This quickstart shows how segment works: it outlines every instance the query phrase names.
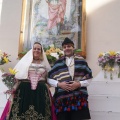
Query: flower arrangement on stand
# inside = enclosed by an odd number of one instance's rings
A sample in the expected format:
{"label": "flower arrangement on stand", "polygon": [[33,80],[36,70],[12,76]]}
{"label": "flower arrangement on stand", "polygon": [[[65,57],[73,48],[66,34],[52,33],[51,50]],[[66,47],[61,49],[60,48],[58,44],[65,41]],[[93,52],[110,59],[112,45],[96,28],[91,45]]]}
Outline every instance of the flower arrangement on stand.
{"label": "flower arrangement on stand", "polygon": [[48,60],[51,65],[52,66],[55,62],[58,58],[59,60],[59,56],[60,58],[63,54],[63,51],[58,48],[56,48],[54,44],[51,44],[49,47],[45,48],[44,47],[46,55]]}
{"label": "flower arrangement on stand", "polygon": [[10,91],[12,89],[16,82],[15,75],[17,73],[15,69],[9,68],[9,72],[7,73],[2,74],[2,78],[4,78],[2,80],[4,83],[9,89]]}
{"label": "flower arrangement on stand", "polygon": [[[58,48],[54,46],[56,45],[53,44],[49,45],[46,49],[44,46],[44,50],[48,60],[51,66],[55,63],[55,61],[59,59],[60,57],[64,55],[64,52],[59,48]],[[25,50],[27,51],[23,51],[18,54],[18,60],[19,60],[29,51]],[[75,54],[80,55],[81,55],[82,50],[80,49],[75,49],[74,52]]]}
{"label": "flower arrangement on stand", "polygon": [[102,69],[103,71],[104,69],[104,78],[107,78],[106,72],[110,72],[110,78],[112,81],[113,77],[112,72],[114,71],[114,67],[116,63],[119,67],[118,79],[120,76],[120,53],[118,52],[113,51],[109,51],[109,52],[100,53],[98,57],[98,62],[100,67],[101,65]]}
{"label": "flower arrangement on stand", "polygon": [[120,52],[117,52],[116,54],[116,58],[115,62],[117,63],[118,67],[119,67],[118,78],[120,78]]}
{"label": "flower arrangement on stand", "polygon": [[[9,62],[11,62],[9,59],[10,54],[9,56],[7,53],[3,52],[0,50],[0,65],[3,65]],[[3,72],[4,70],[1,66],[0,68],[0,72]]]}
{"label": "flower arrangement on stand", "polygon": [[6,63],[10,62],[9,57],[11,55],[6,54],[8,53],[2,52],[0,49],[0,65],[2,65]]}

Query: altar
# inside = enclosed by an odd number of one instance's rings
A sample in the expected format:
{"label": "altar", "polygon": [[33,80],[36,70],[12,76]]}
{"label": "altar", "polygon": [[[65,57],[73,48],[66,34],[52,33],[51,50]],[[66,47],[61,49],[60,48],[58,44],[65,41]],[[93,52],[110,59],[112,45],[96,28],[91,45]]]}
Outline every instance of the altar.
{"label": "altar", "polygon": [[[107,73],[107,78],[104,78],[104,71],[100,71],[96,77],[94,78],[93,79],[91,83],[88,87],[89,99],[88,98],[89,104],[89,105],[91,116],[91,120],[119,120],[120,116],[120,77],[119,79],[116,72],[113,73],[113,80],[110,79],[110,75],[111,74]],[[4,93],[8,88],[3,84],[1,76],[2,74],[0,70],[0,117],[2,113],[7,102],[7,99],[5,94]],[[51,89],[52,92],[54,92],[54,89]]]}
{"label": "altar", "polygon": [[110,74],[108,71],[107,76],[107,78],[104,78],[104,71],[100,71],[96,77],[94,78],[93,79],[89,87],[88,86],[89,98],[89,104],[91,116],[91,120],[119,120],[120,118],[120,77],[119,79],[115,70],[113,73],[113,77],[112,81],[110,78]]}

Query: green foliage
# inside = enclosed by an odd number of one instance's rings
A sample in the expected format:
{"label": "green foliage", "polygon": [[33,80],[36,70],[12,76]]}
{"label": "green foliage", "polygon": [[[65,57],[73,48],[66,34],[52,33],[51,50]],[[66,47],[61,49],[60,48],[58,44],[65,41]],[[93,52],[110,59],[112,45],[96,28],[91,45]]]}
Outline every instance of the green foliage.
{"label": "green foliage", "polygon": [[81,52],[83,50],[79,49],[76,49],[75,48],[74,53]]}
{"label": "green foliage", "polygon": [[50,64],[55,63],[56,59],[57,60],[54,56],[48,55],[47,54],[47,58]]}
{"label": "green foliage", "polygon": [[9,73],[4,73],[2,76],[3,79],[2,80],[6,86],[10,89],[12,89],[16,82],[15,75],[13,75]]}

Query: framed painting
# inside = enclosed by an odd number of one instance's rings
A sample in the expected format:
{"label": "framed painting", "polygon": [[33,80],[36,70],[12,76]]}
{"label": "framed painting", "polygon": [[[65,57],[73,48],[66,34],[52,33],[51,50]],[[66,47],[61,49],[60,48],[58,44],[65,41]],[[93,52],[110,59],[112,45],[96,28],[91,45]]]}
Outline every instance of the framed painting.
{"label": "framed painting", "polygon": [[33,43],[37,41],[41,43],[45,48],[52,44],[56,45],[54,46],[60,48],[61,48],[61,44],[65,38],[65,37],[69,37],[74,42],[76,50],[77,49],[81,49],[81,50],[80,54],[85,57],[86,57],[86,17],[85,0],[23,0],[22,11],[21,28],[20,33],[19,48],[19,52],[25,51],[30,49],[32,47]]}

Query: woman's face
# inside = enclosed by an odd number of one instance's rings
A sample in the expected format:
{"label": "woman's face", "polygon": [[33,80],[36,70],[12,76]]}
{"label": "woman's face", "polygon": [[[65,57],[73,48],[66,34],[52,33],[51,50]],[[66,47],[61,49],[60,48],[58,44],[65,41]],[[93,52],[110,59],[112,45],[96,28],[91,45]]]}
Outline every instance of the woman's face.
{"label": "woman's face", "polygon": [[33,49],[33,59],[38,60],[40,59],[40,55],[42,54],[42,48],[40,44],[34,44]]}

